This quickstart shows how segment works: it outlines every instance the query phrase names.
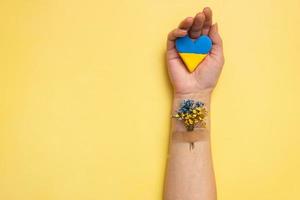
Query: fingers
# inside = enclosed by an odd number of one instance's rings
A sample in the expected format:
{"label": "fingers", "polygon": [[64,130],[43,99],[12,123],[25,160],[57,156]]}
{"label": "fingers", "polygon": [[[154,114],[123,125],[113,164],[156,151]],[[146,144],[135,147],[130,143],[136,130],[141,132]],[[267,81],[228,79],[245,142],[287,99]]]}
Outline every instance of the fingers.
{"label": "fingers", "polygon": [[204,13],[201,12],[199,13],[195,16],[194,21],[191,28],[189,32],[190,37],[194,39],[198,38],[201,34],[202,28],[205,21],[205,17]]}
{"label": "fingers", "polygon": [[203,9],[203,12],[198,13],[195,17],[194,22],[192,26],[190,31],[189,32],[190,37],[194,39],[199,38],[201,34],[206,35],[208,35],[210,29],[212,24],[212,12],[210,8],[208,7],[207,7]]}
{"label": "fingers", "polygon": [[177,28],[175,29],[169,33],[168,38],[169,41],[174,41],[177,39],[175,38],[182,37],[187,34],[187,31],[185,30],[179,29]]}
{"label": "fingers", "polygon": [[189,30],[191,27],[193,23],[194,19],[191,17],[187,17],[187,18],[183,20],[180,24],[178,28],[186,30]]}
{"label": "fingers", "polygon": [[221,36],[220,36],[218,31],[218,27],[217,23],[216,23],[212,25],[209,32],[209,36],[212,40],[213,46],[214,44],[217,48],[218,47],[222,48],[222,41]]}
{"label": "fingers", "polygon": [[203,12],[205,16],[205,20],[203,25],[202,32],[203,35],[208,35],[211,27],[212,25],[212,10],[208,7],[207,7],[203,9]]}
{"label": "fingers", "polygon": [[188,32],[193,23],[193,19],[192,17],[188,17],[180,23],[179,27],[175,29],[168,34],[167,44],[167,48],[168,50],[175,47],[175,41],[178,37],[182,37],[186,35]]}
{"label": "fingers", "polygon": [[[199,38],[201,34],[206,35],[210,34],[212,27],[212,13],[211,8],[207,7],[203,9],[203,12],[199,12],[195,17],[196,18],[189,17],[183,20],[177,28],[170,32],[168,36],[167,47],[168,50],[175,47],[175,41],[178,37],[182,37],[189,33],[189,36],[193,39]],[[216,33],[218,35],[216,27],[215,28],[211,34],[213,34],[217,42],[221,38],[217,39]]]}
{"label": "fingers", "polygon": [[184,30],[177,28],[175,29],[168,34],[167,44],[167,48],[168,50],[175,47],[175,42],[176,38],[185,36],[187,34],[187,30]]}

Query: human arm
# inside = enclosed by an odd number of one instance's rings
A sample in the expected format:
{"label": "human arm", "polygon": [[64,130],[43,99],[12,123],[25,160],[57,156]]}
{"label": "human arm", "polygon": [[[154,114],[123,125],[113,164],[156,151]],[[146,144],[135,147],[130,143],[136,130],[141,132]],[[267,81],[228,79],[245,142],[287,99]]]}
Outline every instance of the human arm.
{"label": "human arm", "polygon": [[[167,60],[169,76],[174,89],[172,114],[179,108],[181,102],[186,99],[190,99],[203,102],[208,114],[205,119],[206,127],[194,130],[193,134],[197,135],[197,140],[193,142],[193,147],[191,150],[191,142],[186,140],[187,131],[182,122],[173,118],[172,123],[165,183],[164,196],[165,200],[216,200],[216,190],[211,151],[210,130],[210,106],[211,94],[221,73],[224,62],[222,40],[218,32],[217,24],[212,25],[212,12],[210,8],[205,8],[194,17],[189,17],[182,21],[178,27],[169,33],[167,44]],[[175,40],[179,37],[185,36],[187,34],[194,39],[202,35],[207,35],[212,39],[213,45],[211,51],[192,74],[188,72],[179,56],[175,46]]]}

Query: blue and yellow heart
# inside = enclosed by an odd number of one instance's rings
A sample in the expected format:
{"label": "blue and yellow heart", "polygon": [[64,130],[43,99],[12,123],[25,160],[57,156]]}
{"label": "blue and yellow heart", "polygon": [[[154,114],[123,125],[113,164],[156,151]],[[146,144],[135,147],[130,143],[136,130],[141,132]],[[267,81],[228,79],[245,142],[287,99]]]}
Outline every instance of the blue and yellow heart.
{"label": "blue and yellow heart", "polygon": [[212,46],[212,42],[210,38],[209,37],[205,35],[201,36],[195,40],[192,40],[188,35],[183,37],[176,39],[176,48],[181,58],[190,72],[193,72],[202,61],[208,54],[211,50]]}

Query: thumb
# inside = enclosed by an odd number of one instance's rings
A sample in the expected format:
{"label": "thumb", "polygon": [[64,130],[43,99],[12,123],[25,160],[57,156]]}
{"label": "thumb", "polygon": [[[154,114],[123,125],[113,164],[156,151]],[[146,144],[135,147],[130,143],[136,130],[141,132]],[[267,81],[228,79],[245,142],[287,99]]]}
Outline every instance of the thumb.
{"label": "thumb", "polygon": [[220,34],[219,36],[218,28],[218,24],[216,23],[212,25],[209,33],[209,37],[212,39],[212,43],[215,45],[220,46],[218,47],[222,47],[222,40]]}

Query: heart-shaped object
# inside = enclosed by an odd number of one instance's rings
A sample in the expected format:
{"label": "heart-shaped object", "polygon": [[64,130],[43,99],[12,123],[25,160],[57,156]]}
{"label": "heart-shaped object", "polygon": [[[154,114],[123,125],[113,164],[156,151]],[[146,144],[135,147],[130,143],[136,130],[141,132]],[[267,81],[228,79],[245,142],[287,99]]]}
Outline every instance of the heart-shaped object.
{"label": "heart-shaped object", "polygon": [[176,48],[181,58],[184,62],[190,72],[193,72],[202,61],[207,55],[210,51],[212,47],[212,42],[210,38],[208,36],[204,35],[195,40],[193,40],[187,35],[176,40]]}

